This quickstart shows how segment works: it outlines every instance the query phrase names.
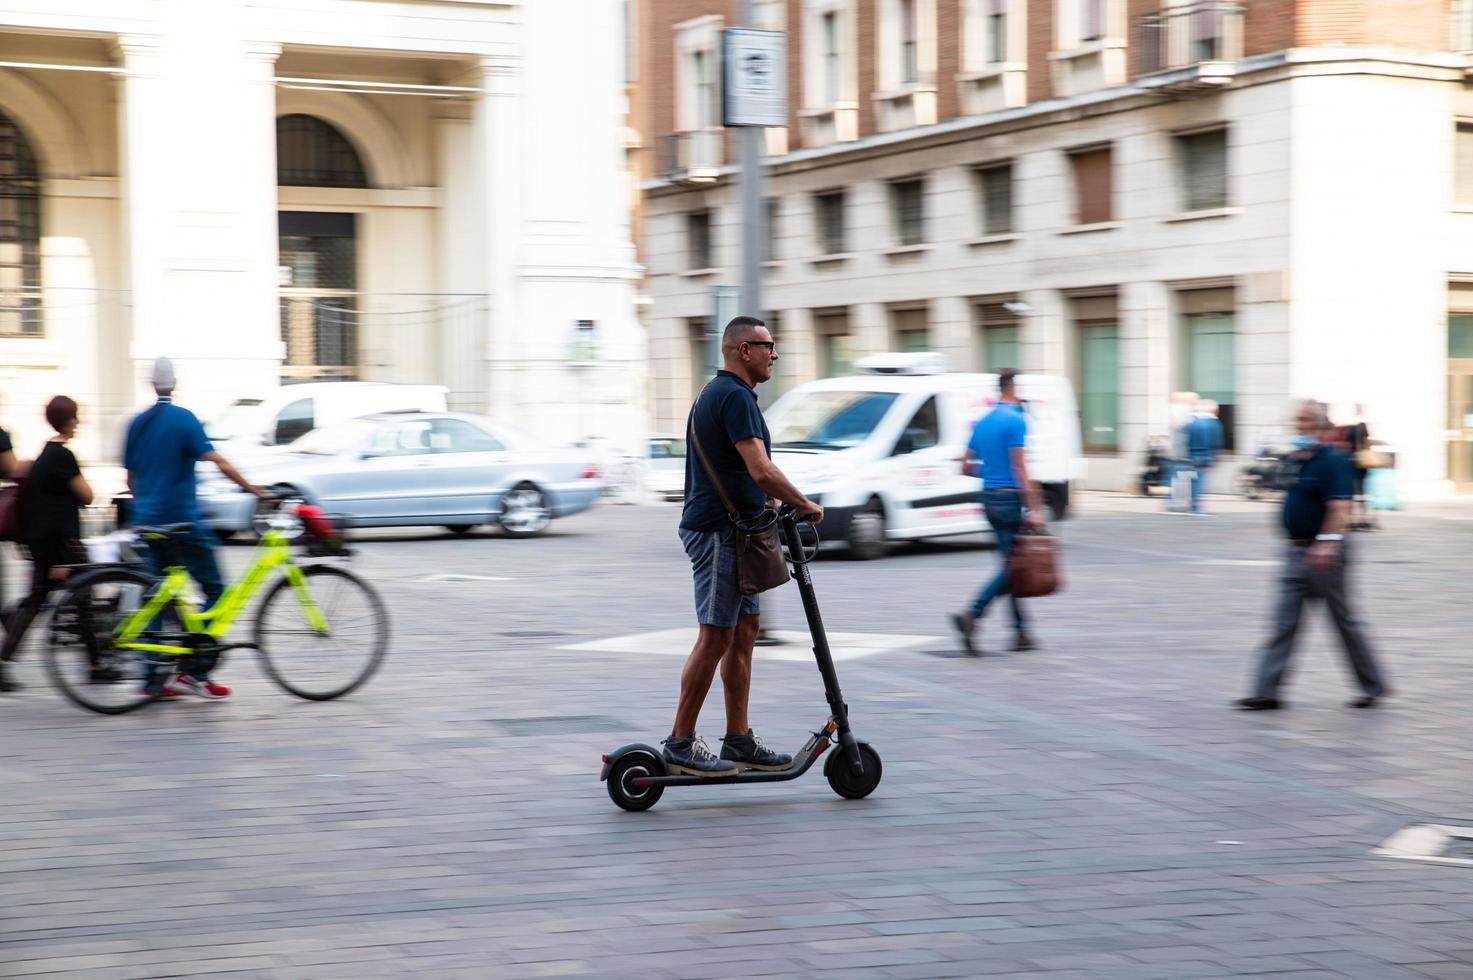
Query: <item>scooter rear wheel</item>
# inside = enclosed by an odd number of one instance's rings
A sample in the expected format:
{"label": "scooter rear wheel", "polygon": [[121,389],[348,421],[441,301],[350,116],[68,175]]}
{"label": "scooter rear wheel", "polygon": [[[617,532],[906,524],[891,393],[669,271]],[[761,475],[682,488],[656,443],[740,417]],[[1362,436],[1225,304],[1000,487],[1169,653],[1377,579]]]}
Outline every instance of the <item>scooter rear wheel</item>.
{"label": "scooter rear wheel", "polygon": [[833,790],[844,799],[862,799],[871,794],[878,786],[882,777],[882,763],[879,755],[868,743],[862,742],[858,746],[864,771],[861,775],[854,774],[842,749],[837,748],[831,752],[825,763],[825,774]]}
{"label": "scooter rear wheel", "polygon": [[659,785],[640,787],[633,786],[633,780],[645,776],[666,776],[666,769],[662,759],[652,753],[644,751],[632,751],[621,757],[610,772],[606,782],[609,795],[615,804],[627,811],[636,812],[649,809],[662,797],[664,787]]}

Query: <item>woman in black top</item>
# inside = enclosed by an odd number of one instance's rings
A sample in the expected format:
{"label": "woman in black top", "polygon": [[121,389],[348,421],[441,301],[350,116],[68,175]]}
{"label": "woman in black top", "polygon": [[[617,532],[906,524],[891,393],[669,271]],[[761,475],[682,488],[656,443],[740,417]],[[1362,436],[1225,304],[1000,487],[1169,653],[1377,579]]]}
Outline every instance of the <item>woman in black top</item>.
{"label": "woman in black top", "polygon": [[[43,605],[48,594],[65,579],[66,570],[55,566],[83,562],[87,559],[81,543],[80,508],[92,502],[93,493],[67,443],[74,436],[79,424],[77,402],[65,396],[57,396],[47,404],[45,414],[48,422],[57,432],[30,465],[23,517],[27,547],[30,552],[33,568],[30,593],[11,616],[0,655],[0,692],[16,690],[21,686],[6,674],[27,627]],[[108,680],[99,676],[93,680]]]}

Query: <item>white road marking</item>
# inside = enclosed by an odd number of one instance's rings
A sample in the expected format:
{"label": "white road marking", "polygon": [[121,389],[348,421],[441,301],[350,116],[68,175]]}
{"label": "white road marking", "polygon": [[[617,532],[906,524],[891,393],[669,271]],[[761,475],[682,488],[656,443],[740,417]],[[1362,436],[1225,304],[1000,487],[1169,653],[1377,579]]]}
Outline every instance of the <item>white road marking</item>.
{"label": "white road marking", "polygon": [[1371,852],[1375,855],[1403,859],[1462,866],[1473,866],[1473,860],[1448,856],[1443,854],[1454,840],[1473,841],[1473,827],[1428,824],[1408,827],[1396,832]]}
{"label": "white road marking", "polygon": [[[585,642],[560,648],[565,650],[688,657],[699,632],[694,627],[670,630],[633,634]],[[934,636],[862,633],[828,633],[828,641],[835,662],[879,655],[944,642],[943,638]],[[783,641],[781,645],[756,647],[754,657],[760,660],[796,662],[812,660],[812,642],[808,633],[799,631],[773,631],[771,635]]]}
{"label": "white road marking", "polygon": [[502,577],[457,573],[440,573],[413,579],[418,583],[454,583],[477,582],[501,582],[510,581],[511,579]]}

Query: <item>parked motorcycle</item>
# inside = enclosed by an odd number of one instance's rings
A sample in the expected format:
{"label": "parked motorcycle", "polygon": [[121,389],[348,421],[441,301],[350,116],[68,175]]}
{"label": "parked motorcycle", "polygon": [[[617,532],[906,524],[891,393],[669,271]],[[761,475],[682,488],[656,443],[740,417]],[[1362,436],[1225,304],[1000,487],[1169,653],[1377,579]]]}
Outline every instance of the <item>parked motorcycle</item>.
{"label": "parked motorcycle", "polygon": [[1260,446],[1252,463],[1244,467],[1238,475],[1238,489],[1247,499],[1256,500],[1281,492],[1287,487],[1291,475],[1288,454],[1274,449],[1269,446]]}
{"label": "parked motorcycle", "polygon": [[1155,491],[1168,492],[1171,470],[1169,453],[1170,443],[1165,437],[1156,436],[1149,439],[1145,451],[1145,465],[1138,477],[1138,492],[1143,496],[1151,496]]}

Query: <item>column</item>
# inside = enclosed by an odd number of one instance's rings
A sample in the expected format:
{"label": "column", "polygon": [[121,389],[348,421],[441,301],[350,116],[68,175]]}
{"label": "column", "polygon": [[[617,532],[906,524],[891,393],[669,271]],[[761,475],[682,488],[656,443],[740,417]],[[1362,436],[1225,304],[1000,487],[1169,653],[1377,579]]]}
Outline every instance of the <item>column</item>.
{"label": "column", "polygon": [[437,322],[434,351],[438,375],[449,388],[449,403],[454,410],[480,412],[488,410],[487,327],[489,312],[486,294],[485,216],[481,209],[482,188],[477,176],[474,120],[459,104],[442,105],[441,114],[434,122],[442,204],[438,214],[439,260],[437,266],[438,290],[447,295]]}
{"label": "column", "polygon": [[483,191],[481,207],[485,231],[486,290],[490,295],[490,315],[484,361],[489,365],[489,409],[493,415],[510,421],[516,416],[518,355],[514,348],[515,324],[518,316],[517,269],[521,230],[521,145],[526,137],[521,128],[521,60],[513,54],[482,59],[482,93],[474,110],[473,137]]}
{"label": "column", "polygon": [[1168,411],[1176,349],[1171,328],[1170,292],[1164,284],[1157,282],[1127,283],[1121,287],[1119,302],[1120,334],[1120,450],[1127,455],[1136,453],[1152,435],[1166,435],[1169,431]]}
{"label": "column", "polygon": [[167,174],[158,157],[167,152],[166,109],[163,90],[161,38],[128,35],[119,39],[115,54],[128,74],[122,76],[119,103],[119,168],[124,247],[124,278],[131,295],[132,317],[129,357],[132,361],[134,383],[128,394],[132,401],[146,398],[149,363],[167,348],[169,339],[164,335],[163,292],[157,271],[163,266],[163,230],[161,226],[166,206]]}
{"label": "column", "polygon": [[931,302],[929,311],[930,329],[930,343],[933,350],[943,352],[947,357],[950,371],[972,371],[976,364],[976,345],[972,339],[970,301],[965,297],[940,297]]}
{"label": "column", "polygon": [[1067,335],[1070,319],[1066,300],[1054,290],[1028,290],[1019,297],[1033,311],[1020,321],[1020,357],[1022,370],[1031,373],[1045,373],[1070,376],[1069,347]]}
{"label": "column", "polygon": [[856,359],[865,355],[890,351],[892,345],[889,334],[888,311],[884,304],[864,303],[851,307],[850,331],[853,341]]}

